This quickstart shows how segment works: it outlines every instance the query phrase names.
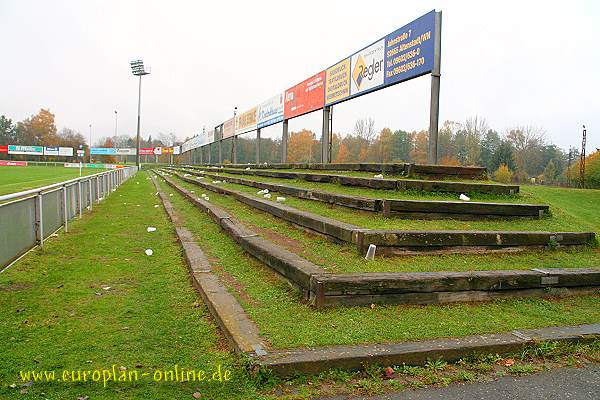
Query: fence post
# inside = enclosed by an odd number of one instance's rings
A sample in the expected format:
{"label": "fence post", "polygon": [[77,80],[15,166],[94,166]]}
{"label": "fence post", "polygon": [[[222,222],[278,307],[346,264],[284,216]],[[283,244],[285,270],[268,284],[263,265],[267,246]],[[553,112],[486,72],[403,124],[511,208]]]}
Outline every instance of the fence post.
{"label": "fence post", "polygon": [[91,179],[92,178],[88,179],[88,194],[89,206],[89,210],[92,211],[93,198],[92,189],[92,181]]}
{"label": "fence post", "polygon": [[40,191],[36,197],[35,219],[36,237],[38,241],[41,248],[43,249],[43,240],[44,242],[43,233],[43,225],[42,194]]}
{"label": "fence post", "polygon": [[100,201],[100,192],[99,181],[99,177],[97,176],[95,177],[96,183],[96,198],[98,204]]}
{"label": "fence post", "polygon": [[69,220],[67,205],[67,187],[63,185],[63,199],[62,206],[64,222],[64,233],[68,232],[68,218]]}
{"label": "fence post", "polygon": [[82,218],[83,210],[83,198],[82,194],[81,181],[78,181],[78,185],[79,209],[79,217]]}

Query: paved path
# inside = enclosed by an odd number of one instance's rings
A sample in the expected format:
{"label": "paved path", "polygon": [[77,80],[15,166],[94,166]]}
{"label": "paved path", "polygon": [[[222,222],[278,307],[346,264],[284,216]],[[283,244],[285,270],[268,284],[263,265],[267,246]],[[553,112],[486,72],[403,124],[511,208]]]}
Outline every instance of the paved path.
{"label": "paved path", "polygon": [[331,398],[327,400],[357,399],[380,400],[479,400],[518,400],[522,399],[531,400],[600,400],[600,365],[592,365],[585,368],[562,368],[521,377],[501,377],[497,381],[468,384],[462,385],[454,384],[447,387],[415,390],[407,390],[402,392],[370,397],[353,397],[341,396]]}

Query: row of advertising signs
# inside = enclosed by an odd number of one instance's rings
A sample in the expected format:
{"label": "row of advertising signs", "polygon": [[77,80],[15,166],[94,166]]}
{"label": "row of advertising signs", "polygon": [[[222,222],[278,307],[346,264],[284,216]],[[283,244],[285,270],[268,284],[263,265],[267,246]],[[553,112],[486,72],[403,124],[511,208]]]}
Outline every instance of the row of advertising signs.
{"label": "row of advertising signs", "polygon": [[[99,148],[91,147],[91,155],[113,155],[132,156],[136,155],[136,148]],[[164,147],[144,148],[140,148],[140,155],[155,155],[172,154],[176,155],[180,154],[181,150],[181,146],[176,146],[174,147]]]}
{"label": "row of advertising signs", "polygon": [[[223,139],[248,132],[321,109],[373,91],[430,73],[433,69],[434,61],[434,43],[436,35],[435,9],[378,40],[359,51],[277,95],[250,109],[224,122],[215,129]],[[182,145],[182,153],[215,141],[214,132],[211,130],[191,139]]]}
{"label": "row of advertising signs", "polygon": [[[0,153],[20,155],[55,156],[64,156],[71,157],[75,154],[73,148],[69,147],[26,146],[24,145],[6,145],[0,147]],[[91,155],[136,155],[136,148],[97,148],[91,147]],[[145,155],[180,154],[181,150],[179,145],[174,147],[166,147],[140,148],[140,155]],[[77,156],[83,156],[84,150],[77,150]]]}
{"label": "row of advertising signs", "polygon": [[63,156],[72,157],[74,153],[73,152],[73,148],[67,147],[57,147],[35,146],[9,145],[0,146],[0,153],[3,153],[19,155],[26,155],[49,156]]}

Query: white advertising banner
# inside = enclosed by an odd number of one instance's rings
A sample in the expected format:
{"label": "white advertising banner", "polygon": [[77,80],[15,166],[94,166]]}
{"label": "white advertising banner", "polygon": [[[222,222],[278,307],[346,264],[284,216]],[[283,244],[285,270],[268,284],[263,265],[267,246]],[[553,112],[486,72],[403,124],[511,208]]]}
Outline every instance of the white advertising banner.
{"label": "white advertising banner", "polygon": [[285,94],[281,93],[265,101],[259,105],[257,113],[257,127],[259,128],[271,125],[282,121],[284,114],[284,95]]}
{"label": "white advertising banner", "polygon": [[59,148],[57,147],[44,147],[44,155],[47,156],[58,156],[59,154]]}
{"label": "white advertising banner", "polygon": [[351,58],[351,89],[350,94],[353,95],[373,89],[379,86],[383,85],[385,76],[384,69],[385,38],[354,54]]}
{"label": "white advertising banner", "polygon": [[136,155],[136,149],[134,148],[117,148],[116,150],[116,154],[119,155]]}
{"label": "white advertising banner", "polygon": [[70,157],[73,156],[74,152],[72,147],[59,147],[58,151],[58,155],[61,156],[66,156]]}

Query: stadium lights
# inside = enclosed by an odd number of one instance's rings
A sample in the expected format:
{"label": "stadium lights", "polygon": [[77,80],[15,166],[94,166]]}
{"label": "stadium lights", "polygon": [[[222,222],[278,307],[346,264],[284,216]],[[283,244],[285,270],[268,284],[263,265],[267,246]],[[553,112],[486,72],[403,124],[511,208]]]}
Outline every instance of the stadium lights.
{"label": "stadium lights", "polygon": [[135,60],[130,62],[131,67],[133,75],[139,76],[139,82],[138,105],[137,127],[136,150],[136,165],[139,169],[140,165],[140,121],[141,99],[141,90],[142,76],[150,74],[150,69],[145,67],[142,60]]}

